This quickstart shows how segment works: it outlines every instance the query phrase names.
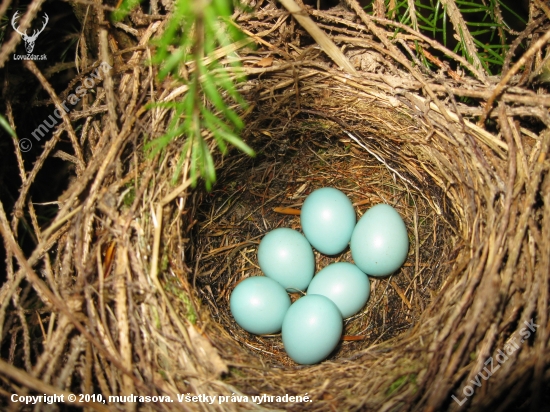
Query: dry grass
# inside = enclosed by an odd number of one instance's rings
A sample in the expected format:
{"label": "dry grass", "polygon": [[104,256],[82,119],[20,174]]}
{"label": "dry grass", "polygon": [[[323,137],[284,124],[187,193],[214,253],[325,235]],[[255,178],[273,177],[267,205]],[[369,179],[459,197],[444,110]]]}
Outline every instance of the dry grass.
{"label": "dry grass", "polygon": [[[469,78],[444,69],[437,73],[421,73],[400,50],[413,41],[433,52],[433,45],[412,31],[391,41],[392,23],[367,17],[350,1],[350,10],[314,11],[313,16],[359,71],[357,77],[337,70],[284,11],[266,0],[256,3],[256,17],[238,13],[234,20],[256,38],[259,49],[239,51],[248,80],[239,87],[250,104],[243,139],[259,152],[255,160],[234,153],[218,161],[219,182],[211,193],[189,187],[186,173],[178,187],[169,183],[179,157],[179,141],[154,160],[142,157],[143,135],[160,136],[171,116],[167,109],[143,110],[146,102],[176,99],[179,93],[170,83],[155,84],[153,69],[143,63],[150,55],[148,39],[162,29],[159,21],[147,26],[139,49],[131,51],[132,58],[116,68],[83,112],[96,107],[73,143],[78,176],[59,201],[59,214],[47,229],[39,228],[28,194],[37,172],[68,125],[59,128],[30,174],[21,160],[22,190],[11,220],[0,208],[0,228],[8,254],[8,276],[0,291],[0,393],[83,393],[159,395],[195,394],[220,395],[309,395],[312,403],[268,403],[264,407],[300,410],[456,410],[464,388],[509,339],[519,337],[526,320],[541,325],[475,393],[462,408],[499,410],[542,407],[550,375],[548,308],[550,261],[550,204],[548,108],[550,97],[516,85],[504,91],[491,115],[491,129],[475,125],[467,116],[480,116],[497,84],[477,71]],[[298,207],[314,188],[331,185],[349,194],[359,214],[375,203],[386,202],[398,208],[410,232],[411,248],[405,267],[388,279],[373,280],[371,297],[364,310],[345,323],[345,335],[350,336],[326,362],[308,367],[295,365],[284,353],[279,336],[252,336],[236,326],[228,311],[228,296],[239,279],[259,273],[255,254],[260,237],[273,227],[299,227],[299,218],[272,211],[276,207]],[[224,404],[120,404],[124,410],[256,410],[260,405],[229,402]],[[38,242],[33,254],[24,257],[13,234],[26,213],[30,216]],[[101,50],[107,58],[111,52],[105,36],[100,36]],[[264,68],[256,64],[265,56],[273,56],[272,64]],[[87,406],[98,411],[118,406],[93,403]],[[479,102],[469,107],[459,102],[465,95]],[[329,263],[326,257],[316,255],[318,269]],[[349,261],[349,251],[336,258]]]}

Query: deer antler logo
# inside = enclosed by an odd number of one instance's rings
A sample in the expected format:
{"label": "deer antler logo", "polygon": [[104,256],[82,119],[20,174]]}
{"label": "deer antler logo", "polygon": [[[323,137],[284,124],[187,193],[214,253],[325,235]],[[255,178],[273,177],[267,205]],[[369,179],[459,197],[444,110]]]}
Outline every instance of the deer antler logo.
{"label": "deer antler logo", "polygon": [[48,14],[44,13],[45,19],[42,29],[38,30],[34,30],[32,36],[28,36],[25,29],[24,33],[18,30],[15,25],[20,11],[15,11],[17,12],[13,15],[11,23],[15,31],[21,35],[23,40],[25,43],[25,47],[28,54],[32,53],[35,45],[35,42],[38,36],[45,28],[49,20]]}

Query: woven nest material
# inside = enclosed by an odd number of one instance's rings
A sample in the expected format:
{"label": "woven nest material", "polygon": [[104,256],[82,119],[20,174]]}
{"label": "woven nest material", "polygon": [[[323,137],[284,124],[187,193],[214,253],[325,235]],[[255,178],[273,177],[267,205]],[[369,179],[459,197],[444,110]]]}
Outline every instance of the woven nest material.
{"label": "woven nest material", "polygon": [[[40,230],[28,192],[46,157],[50,156],[67,125],[58,129],[26,177],[10,223],[2,208],[0,223],[8,255],[8,278],[0,291],[1,391],[8,399],[11,394],[84,394],[156,396],[214,395],[216,402],[123,402],[99,403],[77,398],[93,410],[224,410],[273,409],[334,411],[357,410],[495,410],[541,408],[548,403],[550,364],[548,313],[550,258],[549,96],[516,85],[500,93],[484,127],[475,124],[499,82],[464,60],[471,73],[460,75],[442,63],[440,72],[421,71],[407,51],[414,42],[435,54],[440,45],[409,29],[394,38],[395,23],[365,15],[355,2],[326,11],[309,10],[310,15],[332,39],[358,71],[354,74],[339,69],[311,40],[283,8],[269,1],[258,1],[254,13],[236,12],[235,21],[256,41],[258,48],[237,50],[248,79],[238,87],[250,106],[242,115],[247,125],[241,137],[258,152],[255,159],[235,152],[217,159],[218,181],[211,192],[191,188],[185,165],[183,180],[173,186],[170,182],[182,152],[178,139],[153,160],[142,155],[145,136],[161,136],[171,118],[169,109],[143,109],[149,101],[168,102],[180,98],[184,90],[167,82],[157,85],[153,68],[146,66],[150,39],[163,29],[160,20],[141,28],[140,48],[129,51],[127,61],[115,60],[115,68],[86,110],[71,115],[87,119],[73,143],[77,177],[59,201],[60,212],[48,228]],[[412,243],[405,265],[390,278],[373,280],[370,300],[361,312],[345,322],[344,339],[328,360],[313,366],[297,366],[285,353],[279,336],[254,336],[237,327],[227,307],[231,290],[243,278],[260,274],[256,254],[260,238],[275,227],[299,227],[299,217],[279,212],[287,208],[299,208],[307,194],[323,185],[336,187],[349,195],[359,215],[376,203],[393,204],[404,218]],[[30,256],[24,257],[11,231],[27,213],[37,233],[37,247]],[[348,250],[335,258],[315,254],[318,270],[333,261],[352,261]],[[469,106],[460,102],[463,97],[471,98]],[[542,29],[529,26],[530,35]],[[265,396],[261,404],[251,396]],[[302,397],[289,402],[285,395]],[[16,411],[22,406],[5,402]]]}

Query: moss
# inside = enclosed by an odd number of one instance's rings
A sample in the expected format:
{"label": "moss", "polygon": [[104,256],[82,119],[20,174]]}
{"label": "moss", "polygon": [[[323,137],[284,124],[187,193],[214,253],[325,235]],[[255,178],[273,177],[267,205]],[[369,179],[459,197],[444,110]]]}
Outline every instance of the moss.
{"label": "moss", "polygon": [[401,388],[407,383],[409,379],[409,375],[405,375],[398,378],[391,384],[386,392],[386,395],[389,396],[391,395]]}
{"label": "moss", "polygon": [[185,310],[184,316],[188,320],[193,324],[196,324],[197,320],[197,315],[192,304],[191,300],[187,294],[173,281],[168,281],[165,286],[165,290],[170,293],[182,302],[181,308]]}
{"label": "moss", "polygon": [[239,368],[233,367],[229,367],[229,371],[231,375],[240,377],[241,378],[247,377],[246,376],[246,374],[242,372]]}
{"label": "moss", "polygon": [[134,180],[132,180],[126,185],[128,189],[123,199],[123,203],[125,207],[129,208],[134,202],[136,195],[135,189]]}

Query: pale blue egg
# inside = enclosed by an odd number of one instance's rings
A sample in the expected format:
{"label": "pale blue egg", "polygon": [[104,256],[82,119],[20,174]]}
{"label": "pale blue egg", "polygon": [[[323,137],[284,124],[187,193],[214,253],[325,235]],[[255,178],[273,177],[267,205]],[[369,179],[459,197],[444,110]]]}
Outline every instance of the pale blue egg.
{"label": "pale blue egg", "polygon": [[316,274],[310,284],[307,291],[307,295],[322,295],[330,299],[337,306],[341,313],[343,318],[346,318],[353,315],[363,308],[370,295],[370,282],[366,274],[359,269],[356,265],[346,262],[338,262],[329,265]]}
{"label": "pale blue egg", "polygon": [[400,268],[405,261],[408,253],[409,243],[406,226],[398,212],[392,207],[386,204],[378,204],[367,211],[358,222],[353,232],[350,244],[351,251],[354,262],[361,270],[370,276],[386,276]]}
{"label": "pale blue egg", "polygon": [[313,251],[310,244],[304,236],[295,230],[288,228],[278,228],[267,233],[261,241],[258,250],[258,256],[259,266],[266,276],[275,280],[281,284],[285,289],[294,290],[305,290],[308,286],[314,274],[315,261]]}
{"label": "pale blue egg", "polygon": [[326,358],[335,349],[339,342],[342,333],[343,323],[340,312],[335,304],[329,299],[321,295],[305,295],[292,304],[285,316],[282,328],[282,339],[287,354],[296,362],[302,364],[315,364]]}
{"label": "pale blue egg", "polygon": [[347,246],[349,242],[356,223],[356,215],[351,201],[344,193],[337,189],[329,187],[325,187],[314,191],[306,198],[302,207],[300,216],[302,229],[307,239],[315,249],[324,254],[329,255],[334,255],[343,251]]}
{"label": "pale blue egg", "polygon": [[268,334],[280,332],[285,315],[291,304],[290,298],[284,288],[277,282],[272,279],[263,276],[246,278],[237,285],[231,294],[230,301],[230,310],[235,320],[241,327],[249,332],[256,334]]}

